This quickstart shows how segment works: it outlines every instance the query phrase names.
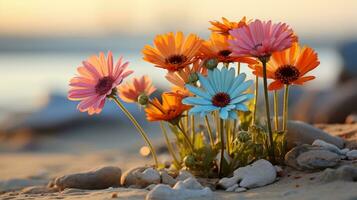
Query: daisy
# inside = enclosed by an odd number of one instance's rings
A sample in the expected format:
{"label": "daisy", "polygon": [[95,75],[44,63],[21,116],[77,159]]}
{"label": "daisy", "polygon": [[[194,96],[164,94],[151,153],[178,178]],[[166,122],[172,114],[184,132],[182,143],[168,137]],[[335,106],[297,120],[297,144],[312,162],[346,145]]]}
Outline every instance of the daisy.
{"label": "daisy", "polygon": [[280,23],[274,24],[270,21],[266,22],[264,21],[256,20],[244,27],[234,29],[229,32],[233,37],[233,39],[229,41],[230,47],[232,51],[234,56],[251,56],[260,58],[268,57],[273,53],[277,51],[281,51],[286,49],[290,47],[293,42],[297,42],[297,37],[289,26],[284,23]]}
{"label": "daisy", "polygon": [[104,53],[100,52],[99,56],[93,55],[87,60],[82,62],[83,66],[78,67],[76,71],[80,74],[70,80],[70,89],[68,93],[68,99],[75,101],[80,101],[77,107],[81,112],[87,112],[91,115],[100,113],[105,103],[107,96],[112,94],[116,92],[116,87],[122,83],[123,79],[132,73],[134,71],[127,70],[128,62],[123,63],[122,56],[118,61],[114,67],[113,62],[113,58],[112,53],[113,52],[109,51],[106,59]]}
{"label": "daisy", "polygon": [[233,38],[230,36],[225,36],[220,34],[214,33],[212,33],[210,38],[208,41],[204,41],[202,46],[200,49],[200,57],[205,60],[211,59],[214,58],[218,60],[218,62],[228,63],[235,62],[241,62],[245,63],[252,64],[256,63],[256,60],[252,58],[246,57],[238,57],[233,55],[232,52],[229,47],[228,38]]}
{"label": "daisy", "polygon": [[197,96],[193,97],[188,97],[181,101],[185,104],[195,106],[189,110],[189,114],[199,114],[203,116],[213,111],[219,111],[220,118],[225,119],[236,119],[237,117],[236,111],[239,110],[244,111],[248,111],[248,107],[243,103],[253,98],[253,94],[247,94],[243,93],[252,85],[252,80],[244,81],[247,76],[243,73],[235,77],[235,69],[233,68],[228,69],[223,67],[220,71],[218,68],[208,72],[208,77],[205,77],[199,74],[199,81],[203,90],[197,87],[190,85],[186,85],[189,91]]}
{"label": "daisy", "polygon": [[246,17],[243,17],[239,22],[235,22],[227,20],[226,18],[222,17],[222,22],[218,21],[210,21],[210,22],[212,25],[212,27],[208,29],[210,30],[214,33],[217,33],[222,35],[227,36],[229,35],[229,31],[235,29],[235,28],[239,28],[247,25],[248,21],[247,23]]}
{"label": "daisy", "polygon": [[186,37],[185,38],[182,32],[178,32],[175,34],[171,32],[163,35],[158,35],[154,40],[154,47],[146,45],[142,51],[143,55],[144,55],[143,59],[151,63],[155,64],[155,66],[161,68],[166,69],[169,71],[176,71],[180,70],[184,68],[195,61],[197,53],[202,44],[202,40],[198,36],[191,34]]}
{"label": "daisy", "polygon": [[143,76],[139,78],[134,78],[131,82],[124,84],[118,87],[119,97],[124,101],[130,103],[138,103],[144,106],[147,102],[149,97],[152,93],[156,91],[156,89],[152,84],[152,83],[151,79],[147,76]]}
{"label": "daisy", "polygon": [[[269,90],[277,90],[281,89],[285,85],[301,85],[308,81],[312,80],[316,77],[312,76],[306,76],[306,74],[317,67],[320,63],[318,59],[317,53],[311,48],[306,46],[301,48],[297,43],[294,43],[291,48],[284,51],[280,52],[273,53],[266,67],[267,71],[267,78],[275,80],[268,87]],[[253,69],[253,73],[259,76],[263,76],[262,66],[260,63],[255,65],[249,65],[249,67]]]}
{"label": "daisy", "polygon": [[156,98],[153,99],[148,105],[145,110],[146,114],[147,120],[152,121],[167,121],[173,124],[176,124],[180,118],[183,112],[189,109],[190,107],[181,103],[182,100],[182,96],[171,92],[167,92],[162,94],[162,103]]}

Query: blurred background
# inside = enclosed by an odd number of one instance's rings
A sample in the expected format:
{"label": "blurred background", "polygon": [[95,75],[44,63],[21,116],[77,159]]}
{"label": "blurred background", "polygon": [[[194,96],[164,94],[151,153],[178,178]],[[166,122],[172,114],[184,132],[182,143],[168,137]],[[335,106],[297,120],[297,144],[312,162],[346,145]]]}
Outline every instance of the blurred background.
{"label": "blurred background", "polygon": [[[168,89],[167,82],[163,77],[165,71],[154,67],[142,60],[141,50],[145,44],[151,44],[156,34],[179,30],[185,33],[196,33],[203,38],[208,38],[210,25],[208,21],[219,20],[223,16],[231,20],[240,20],[244,15],[249,19],[256,18],[288,23],[299,36],[300,42],[315,48],[319,55],[321,66],[312,72],[318,78],[304,87],[293,87],[291,95],[291,118],[314,123],[343,123],[347,115],[357,110],[357,84],[355,80],[357,76],[357,1],[351,0],[340,1],[336,0],[308,0],[290,1],[282,0],[260,1],[225,0],[216,1],[210,0],[203,1],[199,0],[104,0],[0,0],[0,152],[64,152],[75,153],[106,150],[136,152],[143,142],[132,126],[128,126],[129,122],[111,101],[107,103],[103,113],[92,118],[76,110],[76,102],[70,102],[66,97],[69,79],[74,76],[81,61],[98,52],[112,50],[116,58],[121,55],[131,63],[130,67],[135,71],[135,75],[149,74],[155,85],[161,89]],[[142,110],[133,105],[127,106],[145,127],[156,144],[161,144],[160,133],[156,123],[147,124]],[[244,68],[245,72],[250,75],[249,69]]]}

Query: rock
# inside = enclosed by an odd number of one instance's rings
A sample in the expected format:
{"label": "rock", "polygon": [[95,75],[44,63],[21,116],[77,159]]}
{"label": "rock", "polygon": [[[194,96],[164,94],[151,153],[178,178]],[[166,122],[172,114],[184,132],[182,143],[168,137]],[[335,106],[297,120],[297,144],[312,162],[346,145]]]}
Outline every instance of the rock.
{"label": "rock", "polygon": [[324,147],[325,149],[335,153],[343,155],[345,153],[341,152],[341,151],[338,147],[332,144],[326,142],[322,140],[316,139],[318,140],[315,140],[312,144],[313,146],[317,146]]}
{"label": "rock", "polygon": [[308,151],[301,154],[297,157],[297,162],[299,166],[303,169],[312,170],[319,169],[323,169],[336,166],[339,162],[341,157],[337,154],[327,150],[315,150],[313,151]]}
{"label": "rock", "polygon": [[325,182],[329,182],[338,180],[349,181],[357,181],[357,166],[345,165],[343,166],[342,166],[337,169],[327,169],[319,176],[320,181]]}
{"label": "rock", "polygon": [[188,189],[203,189],[203,187],[195,178],[189,177],[191,178],[188,178],[182,182],[185,188]]}
{"label": "rock", "polygon": [[16,190],[21,189],[32,186],[45,185],[47,184],[48,180],[38,179],[10,179],[8,180],[0,181],[0,192],[4,192],[12,190]]}
{"label": "rock", "polygon": [[176,178],[177,181],[183,181],[187,179],[188,178],[194,178],[194,177],[191,173],[186,170],[181,170],[180,169],[179,174]]}
{"label": "rock", "polygon": [[340,156],[337,154],[327,150],[324,147],[308,145],[309,144],[304,144],[296,147],[290,150],[285,156],[285,164],[296,169],[301,170],[305,170],[324,169],[324,168],[336,166],[340,160]]}
{"label": "rock", "polygon": [[341,153],[344,155],[346,155],[348,151],[349,153],[350,149],[348,148],[343,148],[345,149],[341,149]]}
{"label": "rock", "polygon": [[230,192],[232,192],[236,190],[239,186],[237,183],[233,185],[225,190],[225,191]]}
{"label": "rock", "polygon": [[[137,167],[127,170],[122,176],[120,182],[122,186],[127,187],[141,187],[137,185],[138,180],[137,176],[137,172],[142,172],[149,167]],[[149,184],[147,185],[142,187],[143,188],[151,184]]]}
{"label": "rock", "polygon": [[177,181],[171,176],[169,175],[167,171],[163,170],[161,170],[160,173],[161,179],[161,183],[166,184],[172,186],[174,186],[175,185]]}
{"label": "rock", "polygon": [[58,189],[56,188],[49,188],[45,186],[32,186],[30,187],[29,187],[22,189],[21,193],[24,194],[42,194],[58,192]]}
{"label": "rock", "polygon": [[260,187],[271,183],[275,181],[277,173],[276,172],[275,168],[269,161],[262,159],[256,161],[251,165],[239,168],[238,169],[234,171],[234,176],[237,177],[241,180],[239,184],[240,187],[251,188]]}
{"label": "rock", "polygon": [[247,189],[243,187],[239,187],[237,188],[236,188],[234,192],[238,193],[247,191]]}
{"label": "rock", "polygon": [[357,114],[352,114],[348,116],[347,117],[345,123],[349,124],[353,124],[357,123]]}
{"label": "rock", "polygon": [[348,152],[347,151],[346,155],[349,160],[353,160],[357,159],[357,150],[352,150]]}
{"label": "rock", "polygon": [[203,198],[209,200],[209,199],[213,199],[213,192],[207,187],[203,189],[189,189],[185,188],[183,182],[179,180],[173,188],[167,185],[161,184],[156,185],[146,196],[146,200],[177,200],[196,199]]}
{"label": "rock", "polygon": [[223,188],[223,189],[227,189],[238,183],[239,179],[240,178],[236,176],[232,176],[234,177],[226,178],[226,177],[219,180],[218,185],[219,186]]}
{"label": "rock", "polygon": [[116,187],[120,186],[121,170],[120,168],[111,166],[107,166],[109,167],[105,167],[92,171],[83,173],[79,173],[67,175],[60,177],[55,180],[55,184],[60,190],[64,190],[66,188],[87,189],[91,190],[98,189],[105,189],[109,187]]}
{"label": "rock", "polygon": [[145,189],[149,191],[151,191],[156,185],[157,184],[152,184],[148,186],[145,188]]}
{"label": "rock", "polygon": [[341,138],[329,135],[329,134],[309,124],[299,121],[295,121],[289,120],[288,123],[288,130],[286,138],[287,138],[287,149],[291,149],[296,146],[302,144],[311,144],[317,139],[325,141],[338,147],[339,148],[343,148],[344,146],[344,140]]}
{"label": "rock", "polygon": [[158,184],[161,182],[161,178],[160,173],[156,170],[152,168],[148,168],[141,172],[136,172],[135,174],[137,178],[138,182],[135,184],[144,187],[151,184]]}

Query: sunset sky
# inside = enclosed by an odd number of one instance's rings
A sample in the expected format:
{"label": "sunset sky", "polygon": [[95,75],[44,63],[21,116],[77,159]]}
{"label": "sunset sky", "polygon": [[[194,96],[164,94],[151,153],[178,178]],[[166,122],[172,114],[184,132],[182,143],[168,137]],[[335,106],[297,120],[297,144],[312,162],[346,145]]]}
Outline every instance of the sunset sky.
{"label": "sunset sky", "polygon": [[52,37],[63,36],[96,36],[120,34],[140,35],[179,30],[197,32],[207,32],[208,20],[220,19],[221,15],[231,19],[240,19],[243,15],[252,18],[271,19],[275,21],[283,21],[291,25],[301,35],[315,37],[328,37],[337,38],[341,35],[345,38],[352,37],[357,34],[357,1],[351,0],[301,0],[297,1],[277,0],[265,1],[219,0],[141,0],[26,0],[0,0],[0,35],[11,36],[48,36]]}

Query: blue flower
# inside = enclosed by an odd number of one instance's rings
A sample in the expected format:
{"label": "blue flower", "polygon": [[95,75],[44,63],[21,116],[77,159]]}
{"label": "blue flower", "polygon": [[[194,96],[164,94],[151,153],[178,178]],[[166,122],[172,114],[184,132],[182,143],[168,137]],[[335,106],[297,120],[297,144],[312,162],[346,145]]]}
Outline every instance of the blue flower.
{"label": "blue flower", "polygon": [[190,92],[196,95],[195,97],[188,97],[181,101],[185,104],[194,106],[190,109],[189,114],[200,114],[202,117],[213,111],[219,111],[220,118],[225,119],[236,119],[237,117],[236,111],[239,110],[244,111],[248,111],[247,107],[244,103],[255,96],[252,94],[244,94],[245,91],[254,83],[250,80],[245,82],[246,75],[242,73],[236,77],[234,68],[227,69],[225,67],[220,70],[216,68],[217,69],[207,71],[209,76],[205,77],[199,74],[199,81],[202,89],[195,87],[191,85],[187,84],[186,87]]}

